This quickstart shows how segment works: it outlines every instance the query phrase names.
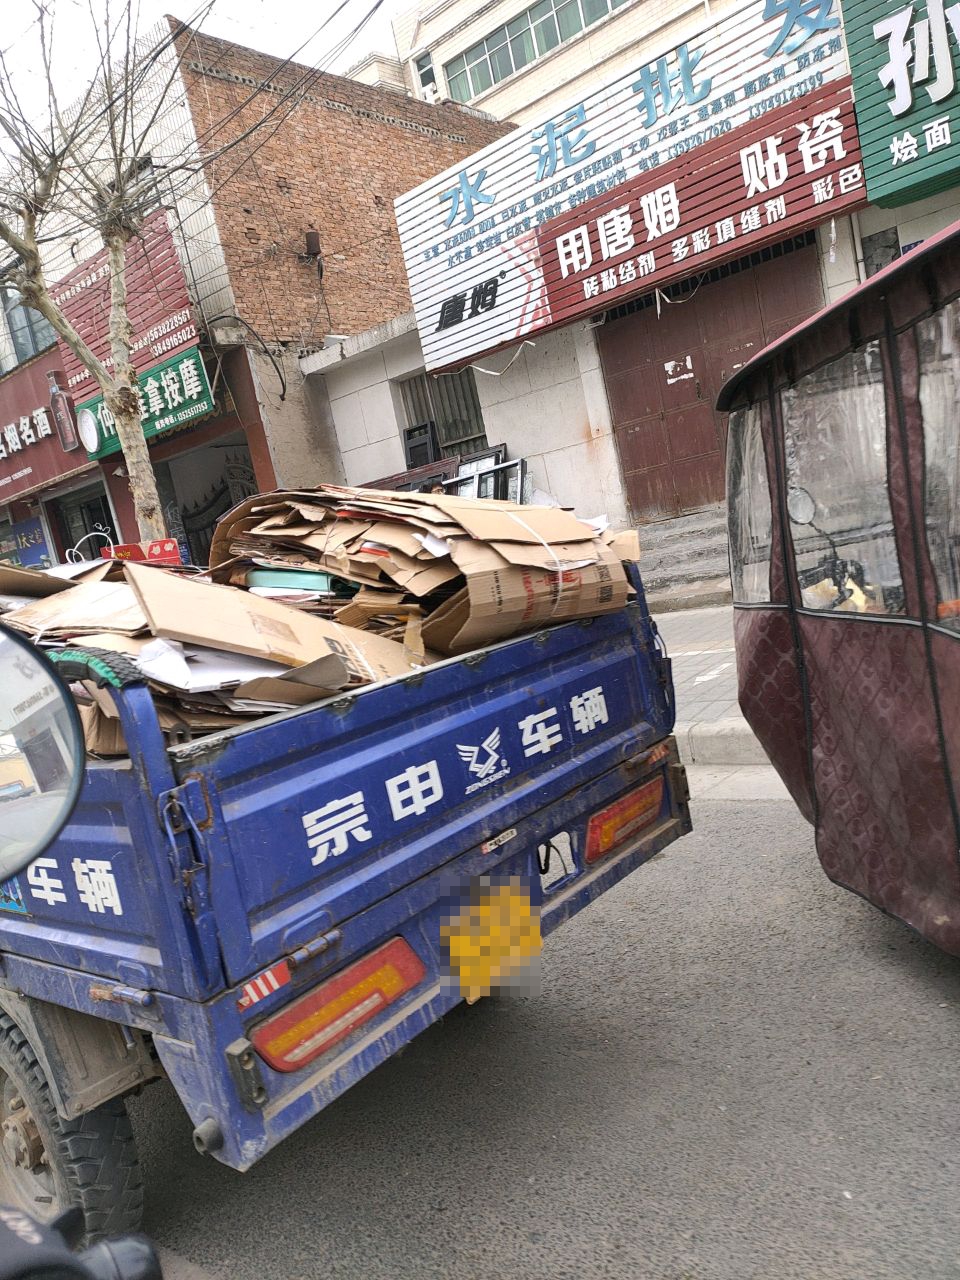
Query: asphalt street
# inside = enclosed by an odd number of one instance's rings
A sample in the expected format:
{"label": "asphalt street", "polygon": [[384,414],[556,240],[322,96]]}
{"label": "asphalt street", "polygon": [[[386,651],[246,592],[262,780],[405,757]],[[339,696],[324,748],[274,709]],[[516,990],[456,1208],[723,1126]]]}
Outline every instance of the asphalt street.
{"label": "asphalt street", "polygon": [[296,1277],[606,1280],[921,1280],[960,1277],[959,961],[951,960],[822,877],[809,829],[788,801],[755,770],[697,772],[694,811],[696,830],[547,940],[540,997],[501,999],[460,1007],[242,1177],[193,1152],[188,1122],[169,1086],[156,1086],[130,1104],[146,1167],[148,1230],[163,1248],[169,1280],[285,1280]]}

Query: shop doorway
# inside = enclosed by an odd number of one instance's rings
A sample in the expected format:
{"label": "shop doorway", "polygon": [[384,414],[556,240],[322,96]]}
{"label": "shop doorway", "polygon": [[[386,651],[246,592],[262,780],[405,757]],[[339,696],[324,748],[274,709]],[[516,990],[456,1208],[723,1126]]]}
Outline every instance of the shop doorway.
{"label": "shop doorway", "polygon": [[104,486],[100,484],[94,484],[54,499],[48,505],[53,514],[56,531],[66,552],[75,547],[82,559],[98,558],[101,548],[120,541]]}
{"label": "shop doorway", "polygon": [[242,499],[257,492],[254,469],[245,437],[241,432],[235,432],[208,445],[186,452],[155,467],[167,528],[181,545],[182,551],[193,564],[206,566],[213,533],[219,519]]}
{"label": "shop doorway", "polygon": [[725,418],[713,410],[720,387],[732,373],[768,343],[823,306],[817,249],[812,232],[795,240],[729,264],[661,296],[659,316],[654,295],[618,309],[598,331],[601,360],[629,510],[636,522],[662,521],[702,510],[724,500]]}

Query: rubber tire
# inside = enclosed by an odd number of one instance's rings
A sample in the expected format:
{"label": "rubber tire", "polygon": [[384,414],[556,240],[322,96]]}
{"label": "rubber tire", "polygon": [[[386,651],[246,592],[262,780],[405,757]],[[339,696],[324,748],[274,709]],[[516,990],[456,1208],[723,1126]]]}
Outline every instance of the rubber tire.
{"label": "rubber tire", "polygon": [[143,1208],[143,1186],[136,1146],[124,1101],[115,1098],[72,1120],[64,1120],[57,1112],[46,1077],[26,1037],[10,1017],[0,1011],[0,1068],[14,1083],[31,1110],[50,1162],[59,1212],[74,1204],[84,1211],[87,1243],[104,1236],[139,1230]]}

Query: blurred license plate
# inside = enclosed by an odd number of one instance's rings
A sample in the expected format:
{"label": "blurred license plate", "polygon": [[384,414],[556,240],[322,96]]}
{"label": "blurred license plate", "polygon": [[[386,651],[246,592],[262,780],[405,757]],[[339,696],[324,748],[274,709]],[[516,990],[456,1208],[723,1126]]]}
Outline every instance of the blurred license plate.
{"label": "blurred license plate", "polygon": [[458,983],[461,994],[470,1004],[523,972],[541,952],[539,909],[531,903],[529,889],[522,877],[517,876],[503,882],[494,882],[484,879],[473,882],[469,888],[469,901],[440,927],[441,938],[446,950],[451,975]]}

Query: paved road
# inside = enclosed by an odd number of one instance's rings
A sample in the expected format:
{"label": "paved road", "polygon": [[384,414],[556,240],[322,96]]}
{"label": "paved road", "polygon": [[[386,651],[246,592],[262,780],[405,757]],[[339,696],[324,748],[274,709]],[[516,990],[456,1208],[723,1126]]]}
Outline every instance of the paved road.
{"label": "paved road", "polygon": [[285,1280],[296,1277],[612,1280],[953,1280],[960,1275],[958,1094],[960,962],[950,960],[821,877],[808,828],[784,799],[752,799],[766,770],[700,773],[695,833],[579,917],[548,943],[541,998],[463,1006],[243,1177],[193,1154],[187,1122],[168,1087],[157,1086],[132,1105],[145,1156],[150,1230],[165,1248],[171,1280]]}

